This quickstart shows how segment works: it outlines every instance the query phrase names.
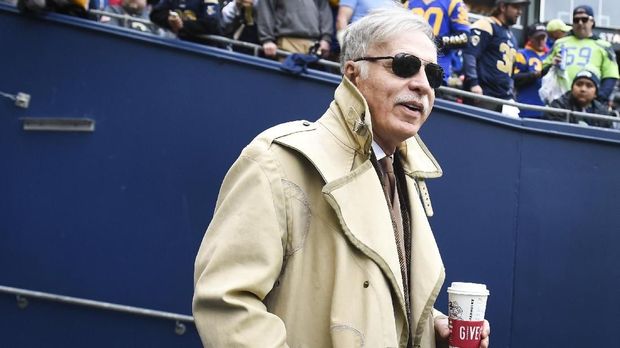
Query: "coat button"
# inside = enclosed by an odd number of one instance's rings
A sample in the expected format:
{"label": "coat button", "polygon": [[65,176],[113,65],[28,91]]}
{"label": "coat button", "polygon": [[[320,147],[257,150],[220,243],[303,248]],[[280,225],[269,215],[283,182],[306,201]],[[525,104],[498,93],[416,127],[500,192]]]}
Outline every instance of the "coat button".
{"label": "coat button", "polygon": [[369,281],[365,281],[363,284],[364,289],[365,288],[368,288],[369,286]]}
{"label": "coat button", "polygon": [[310,124],[311,123],[307,121],[303,121],[302,125],[303,124],[305,126],[309,126]]}

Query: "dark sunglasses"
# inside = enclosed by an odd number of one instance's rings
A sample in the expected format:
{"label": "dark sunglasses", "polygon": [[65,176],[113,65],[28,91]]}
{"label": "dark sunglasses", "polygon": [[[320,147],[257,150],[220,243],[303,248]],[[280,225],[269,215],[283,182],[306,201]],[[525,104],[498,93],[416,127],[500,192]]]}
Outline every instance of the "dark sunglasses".
{"label": "dark sunglasses", "polygon": [[[395,75],[404,78],[408,78],[413,76],[419,72],[422,65],[422,60],[419,58],[413,55],[405,53],[399,53],[394,56],[370,57],[363,57],[352,60],[355,62],[362,61],[369,61],[373,62],[379,60],[392,59],[391,69]],[[439,65],[431,62],[424,61],[425,73],[431,87],[435,89],[441,86],[444,76],[443,68]]]}
{"label": "dark sunglasses", "polygon": [[583,24],[587,23],[590,19],[590,17],[574,17],[573,20],[573,24],[581,23]]}

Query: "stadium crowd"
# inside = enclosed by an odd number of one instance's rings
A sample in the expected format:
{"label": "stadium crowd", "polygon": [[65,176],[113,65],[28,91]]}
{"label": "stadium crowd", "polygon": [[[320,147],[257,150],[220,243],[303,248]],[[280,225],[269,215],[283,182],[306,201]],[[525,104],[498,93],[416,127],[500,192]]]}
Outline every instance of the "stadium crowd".
{"label": "stadium crowd", "polygon": [[[204,35],[218,35],[258,45],[263,57],[286,61],[278,54],[278,50],[294,53],[294,62],[314,62],[320,58],[338,61],[343,29],[376,8],[391,6],[403,6],[426,19],[433,29],[440,52],[438,62],[444,70],[443,85],[503,100],[538,106],[549,106],[573,111],[618,117],[613,95],[619,78],[618,63],[610,43],[594,36],[595,16],[592,6],[580,5],[573,9],[571,26],[558,19],[530,25],[524,31],[524,45],[520,48],[516,35],[511,29],[531,1],[525,0],[497,0],[488,16],[482,17],[472,23],[467,5],[461,0],[301,0],[297,1],[277,0],[16,0],[17,7],[24,12],[53,11],[162,36],[208,44],[213,44]],[[438,91],[439,96],[469,103],[514,117],[535,118],[610,128],[620,128],[620,123],[566,114],[523,109],[482,98],[454,97]],[[248,53],[247,47],[226,47]]]}

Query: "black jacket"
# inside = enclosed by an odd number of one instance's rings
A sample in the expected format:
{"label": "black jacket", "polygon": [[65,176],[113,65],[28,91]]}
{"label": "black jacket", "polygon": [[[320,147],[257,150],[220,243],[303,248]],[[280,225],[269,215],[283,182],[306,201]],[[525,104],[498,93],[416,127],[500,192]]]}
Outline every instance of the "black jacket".
{"label": "black jacket", "polygon": [[[550,103],[549,107],[564,109],[573,111],[584,112],[609,116],[611,115],[606,106],[597,100],[593,100],[591,104],[585,108],[585,111],[576,104],[573,98],[570,90],[560,97],[554,100]],[[579,121],[583,121],[592,126],[610,128],[612,124],[610,121],[598,120],[571,115],[569,119],[569,123],[579,123]],[[543,119],[559,121],[566,121],[566,114],[555,112],[548,112],[543,113]]]}

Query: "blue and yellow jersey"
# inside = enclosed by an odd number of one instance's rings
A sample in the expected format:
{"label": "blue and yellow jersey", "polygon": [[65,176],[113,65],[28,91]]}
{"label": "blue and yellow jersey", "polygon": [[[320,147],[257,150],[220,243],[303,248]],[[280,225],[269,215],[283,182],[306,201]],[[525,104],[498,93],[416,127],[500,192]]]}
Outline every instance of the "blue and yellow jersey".
{"label": "blue and yellow jersey", "polygon": [[[543,61],[549,53],[548,50],[542,52],[536,51],[531,45],[527,45],[524,49],[519,50],[516,57],[513,76],[517,87],[517,101],[523,103],[534,105],[545,105],[540,98],[538,92],[541,87],[541,76],[534,73],[542,73]],[[521,110],[520,117],[542,117],[541,112],[529,110]]]}
{"label": "blue and yellow jersey", "polygon": [[[430,1],[418,0],[405,1],[404,6],[413,12],[425,18],[432,27],[434,35],[442,42],[451,43],[446,45],[447,48],[438,56],[438,61],[446,73],[446,79],[450,75],[452,68],[450,63],[451,59],[451,47],[458,47],[460,42],[463,47],[467,41],[467,36],[470,32],[469,17],[467,8],[462,0],[432,0]],[[459,38],[458,34],[465,34]]]}
{"label": "blue and yellow jersey", "polygon": [[510,99],[514,97],[513,69],[517,54],[517,42],[509,27],[505,26],[495,17],[486,17],[477,21],[472,25],[469,43],[464,51],[465,69],[465,82],[467,87],[479,85],[483,90],[483,94],[504,99]]}

